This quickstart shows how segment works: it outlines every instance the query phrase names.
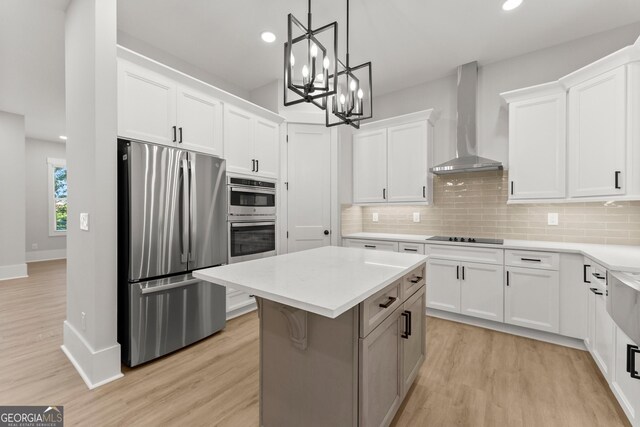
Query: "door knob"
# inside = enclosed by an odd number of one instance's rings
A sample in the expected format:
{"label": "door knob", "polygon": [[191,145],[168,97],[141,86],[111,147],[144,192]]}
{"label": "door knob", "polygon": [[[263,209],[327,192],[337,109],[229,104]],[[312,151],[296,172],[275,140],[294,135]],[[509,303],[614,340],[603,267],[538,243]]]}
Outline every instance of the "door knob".
{"label": "door knob", "polygon": [[324,230],[324,235],[329,235],[330,233],[330,231],[328,230]]}

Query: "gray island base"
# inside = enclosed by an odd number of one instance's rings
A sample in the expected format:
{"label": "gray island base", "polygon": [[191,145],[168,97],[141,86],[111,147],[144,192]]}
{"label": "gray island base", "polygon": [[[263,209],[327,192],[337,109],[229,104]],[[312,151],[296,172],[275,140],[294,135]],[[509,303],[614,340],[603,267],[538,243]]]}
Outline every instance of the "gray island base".
{"label": "gray island base", "polygon": [[203,270],[197,275],[202,279],[250,292],[256,296],[260,321],[260,425],[266,427],[307,426],[382,426],[389,425],[416,377],[425,357],[425,255],[383,253],[351,248],[326,247],[260,260]]}

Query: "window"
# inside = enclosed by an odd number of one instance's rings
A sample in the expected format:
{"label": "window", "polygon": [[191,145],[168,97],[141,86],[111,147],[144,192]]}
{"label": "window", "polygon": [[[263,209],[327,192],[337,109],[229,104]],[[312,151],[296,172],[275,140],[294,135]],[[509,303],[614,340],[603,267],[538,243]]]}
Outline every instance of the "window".
{"label": "window", "polygon": [[48,166],[49,222],[49,236],[61,236],[66,235],[67,227],[67,176],[66,161],[62,159],[47,158]]}

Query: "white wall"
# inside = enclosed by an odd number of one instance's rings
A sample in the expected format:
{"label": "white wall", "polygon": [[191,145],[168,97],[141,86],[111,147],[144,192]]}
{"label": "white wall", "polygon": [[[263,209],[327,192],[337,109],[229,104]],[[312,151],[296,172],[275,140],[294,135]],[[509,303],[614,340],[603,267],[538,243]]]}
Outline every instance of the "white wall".
{"label": "white wall", "polygon": [[[67,311],[64,326],[64,343],[62,349],[77,369],[88,386],[92,388],[121,377],[120,346],[117,342],[117,162],[117,122],[116,21],[116,2],[99,0],[72,0],[67,10],[65,30],[66,115],[68,188],[67,275]],[[79,229],[79,219],[81,211],[90,215],[88,232]]]}
{"label": "white wall", "polygon": [[25,262],[25,123],[24,116],[0,111],[0,158],[3,164],[0,170],[0,208],[0,280],[27,276],[27,268]]}
{"label": "white wall", "polygon": [[[479,155],[501,161],[508,167],[507,108],[499,95],[503,92],[555,80],[625,46],[633,44],[640,34],[640,23],[634,24],[523,55],[490,64],[480,64],[478,88],[478,147]],[[434,134],[435,143],[434,152],[435,165],[455,156],[456,94],[456,74],[451,76],[374,98],[374,121],[430,108],[436,108],[440,116],[435,125]]]}
{"label": "white wall", "polygon": [[[48,174],[49,170],[47,158],[66,159],[66,148],[64,143],[26,138],[26,149],[25,167],[26,175],[26,239],[25,244],[27,261],[33,261],[62,258],[66,257],[66,236],[49,236],[49,203]],[[37,247],[33,247],[34,243]]]}

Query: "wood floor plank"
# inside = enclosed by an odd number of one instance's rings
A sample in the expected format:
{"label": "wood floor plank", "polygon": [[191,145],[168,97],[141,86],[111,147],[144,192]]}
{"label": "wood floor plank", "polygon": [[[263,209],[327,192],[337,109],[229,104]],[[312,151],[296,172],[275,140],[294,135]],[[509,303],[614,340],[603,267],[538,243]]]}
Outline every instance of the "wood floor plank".
{"label": "wood floor plank", "polygon": [[[0,405],[41,404],[65,405],[65,425],[134,426],[258,426],[258,400],[258,317],[253,313],[231,320],[223,331],[188,348],[135,369],[123,368],[125,377],[94,390],[89,391],[60,348],[66,303],[66,265],[64,261],[29,263],[29,278],[0,282]],[[628,426],[628,421],[588,353],[524,338],[429,317],[427,331],[427,359],[392,425],[399,426]]]}

